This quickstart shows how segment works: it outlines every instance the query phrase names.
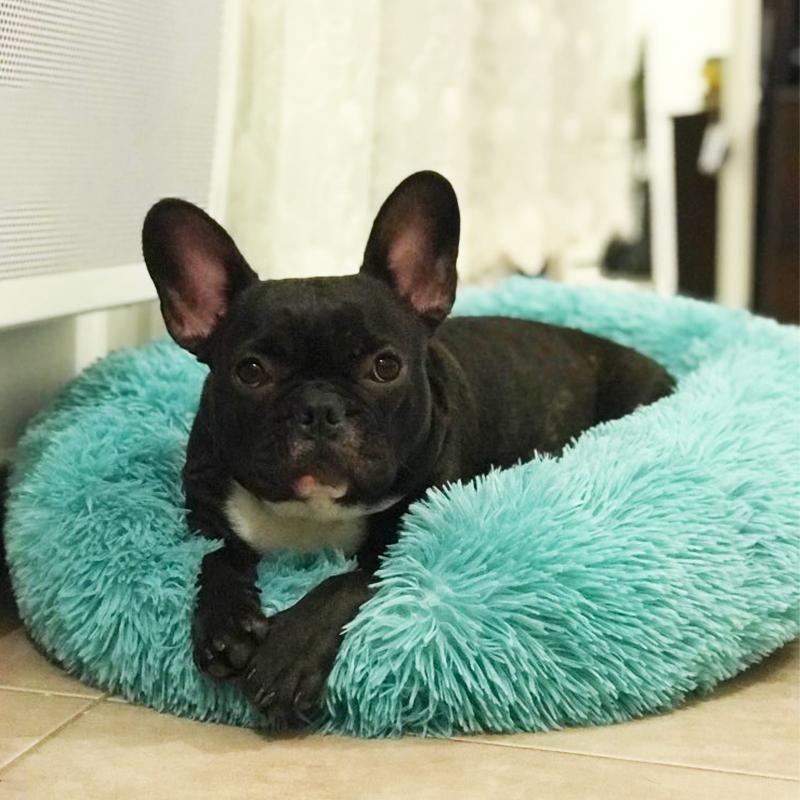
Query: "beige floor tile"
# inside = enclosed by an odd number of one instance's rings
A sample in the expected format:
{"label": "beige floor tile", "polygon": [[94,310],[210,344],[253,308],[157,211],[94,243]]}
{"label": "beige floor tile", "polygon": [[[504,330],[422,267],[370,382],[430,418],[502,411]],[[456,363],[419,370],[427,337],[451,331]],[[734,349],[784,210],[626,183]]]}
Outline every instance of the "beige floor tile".
{"label": "beige floor tile", "polygon": [[0,633],[0,688],[6,687],[42,691],[84,697],[99,697],[102,693],[66,675],[64,671],[52,664],[37,651],[26,635],[22,627],[18,626],[4,633]]}
{"label": "beige floor tile", "polygon": [[51,663],[38,652],[26,635],[18,614],[13,598],[8,577],[0,565],[0,688],[24,689],[84,697],[99,697],[101,692],[82,684]]}
{"label": "beige floor tile", "polygon": [[183,798],[284,798],[343,800],[411,800],[551,798],[647,798],[651,800],[699,797],[706,798],[796,800],[798,783],[781,780],[481,744],[428,740],[371,741],[328,737],[266,739],[250,731],[189,722],[136,707],[102,702],[0,773],[0,798],[79,798],[83,800]]}
{"label": "beige floor tile", "polygon": [[[79,713],[90,706],[92,701],[85,699],[25,692],[0,690],[0,769],[27,749]],[[0,783],[0,798],[3,794],[2,782]]]}
{"label": "beige floor tile", "polygon": [[503,745],[616,757],[793,778],[800,778],[800,648],[795,641],[758,665],[720,687],[715,693],[669,713],[618,725],[593,728],[580,728],[536,734],[470,737],[470,740],[487,741]]}

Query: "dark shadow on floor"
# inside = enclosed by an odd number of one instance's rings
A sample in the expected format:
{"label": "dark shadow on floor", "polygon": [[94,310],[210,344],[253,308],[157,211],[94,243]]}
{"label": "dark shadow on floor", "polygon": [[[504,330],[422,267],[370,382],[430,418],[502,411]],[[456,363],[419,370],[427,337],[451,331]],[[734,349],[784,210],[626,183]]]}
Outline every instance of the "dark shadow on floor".
{"label": "dark shadow on floor", "polygon": [[0,469],[0,634],[19,626],[19,616],[11,588],[9,573],[5,557],[4,538],[6,503],[9,472],[8,464],[1,464]]}

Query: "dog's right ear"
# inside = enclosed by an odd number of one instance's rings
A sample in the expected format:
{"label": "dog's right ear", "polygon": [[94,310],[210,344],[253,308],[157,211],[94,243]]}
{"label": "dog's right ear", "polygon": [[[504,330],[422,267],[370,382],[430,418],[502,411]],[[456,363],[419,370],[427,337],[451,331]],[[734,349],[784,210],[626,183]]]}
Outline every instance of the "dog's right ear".
{"label": "dog's right ear", "polygon": [[203,349],[203,345],[227,311],[234,296],[251,284],[258,281],[258,276],[249,266],[226,231],[203,210],[185,200],[166,198],[156,203],[145,217],[142,234],[143,255],[149,273],[156,287],[164,320],[169,333],[178,344],[198,356]]}

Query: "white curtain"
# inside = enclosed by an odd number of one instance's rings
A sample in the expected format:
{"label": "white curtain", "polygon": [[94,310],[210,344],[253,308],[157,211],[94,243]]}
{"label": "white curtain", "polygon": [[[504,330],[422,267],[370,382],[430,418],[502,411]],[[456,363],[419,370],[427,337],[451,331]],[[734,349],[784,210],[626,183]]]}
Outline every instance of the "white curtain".
{"label": "white curtain", "polygon": [[374,213],[394,184],[413,171],[430,167],[444,173],[456,186],[462,210],[461,280],[483,280],[515,267],[538,273],[544,261],[596,258],[610,235],[630,230],[629,84],[637,55],[627,22],[629,0],[242,0],[243,22],[238,104],[227,221],[246,256],[265,278],[352,272],[358,265]]}

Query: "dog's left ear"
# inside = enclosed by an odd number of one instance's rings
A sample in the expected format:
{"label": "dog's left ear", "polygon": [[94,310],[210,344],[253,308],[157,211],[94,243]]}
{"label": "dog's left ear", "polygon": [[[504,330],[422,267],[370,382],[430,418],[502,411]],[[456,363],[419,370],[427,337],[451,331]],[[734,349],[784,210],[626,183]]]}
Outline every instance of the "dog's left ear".
{"label": "dog's left ear", "polygon": [[456,263],[459,243],[460,217],[456,195],[449,181],[436,172],[423,171],[413,174],[400,183],[383,204],[376,217],[367,243],[361,272],[383,280],[421,317],[432,326],[438,325],[449,313],[454,302],[457,280]]}

